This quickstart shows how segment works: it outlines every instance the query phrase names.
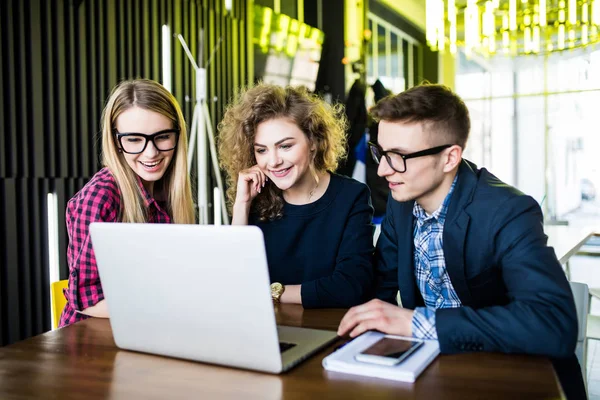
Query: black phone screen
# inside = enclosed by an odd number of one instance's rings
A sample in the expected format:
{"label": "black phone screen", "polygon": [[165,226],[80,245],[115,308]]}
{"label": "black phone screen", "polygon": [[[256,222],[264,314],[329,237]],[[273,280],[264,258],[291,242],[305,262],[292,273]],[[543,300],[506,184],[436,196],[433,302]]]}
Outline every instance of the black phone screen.
{"label": "black phone screen", "polygon": [[362,352],[362,354],[369,355],[373,355],[398,359],[399,358],[413,347],[419,346],[422,343],[418,341],[414,341],[384,337]]}

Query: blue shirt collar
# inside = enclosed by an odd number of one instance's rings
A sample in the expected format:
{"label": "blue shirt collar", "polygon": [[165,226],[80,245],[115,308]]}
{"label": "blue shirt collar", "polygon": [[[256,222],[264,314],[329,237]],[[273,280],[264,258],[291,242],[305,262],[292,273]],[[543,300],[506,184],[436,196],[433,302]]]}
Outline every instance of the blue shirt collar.
{"label": "blue shirt collar", "polygon": [[436,219],[440,224],[444,224],[448,208],[450,201],[452,195],[458,179],[458,172],[454,179],[450,189],[447,195],[442,203],[438,209],[431,215],[427,215],[426,211],[415,201],[413,208],[413,214],[419,222],[424,222],[431,219]]}

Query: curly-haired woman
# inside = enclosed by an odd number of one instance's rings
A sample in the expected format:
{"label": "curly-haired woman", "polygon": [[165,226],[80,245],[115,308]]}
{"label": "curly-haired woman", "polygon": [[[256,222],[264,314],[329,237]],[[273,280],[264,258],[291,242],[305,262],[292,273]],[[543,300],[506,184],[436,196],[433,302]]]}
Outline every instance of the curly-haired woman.
{"label": "curly-haired woman", "polygon": [[259,84],[240,93],[228,108],[220,125],[219,146],[221,166],[226,170],[229,185],[228,197],[233,213],[233,224],[258,226],[264,235],[274,300],[289,303],[302,304],[305,308],[328,307],[349,307],[360,303],[371,296],[373,277],[372,264],[373,242],[372,210],[368,186],[351,179],[333,173],[344,154],[346,121],[339,107],[332,107],[303,88]]}

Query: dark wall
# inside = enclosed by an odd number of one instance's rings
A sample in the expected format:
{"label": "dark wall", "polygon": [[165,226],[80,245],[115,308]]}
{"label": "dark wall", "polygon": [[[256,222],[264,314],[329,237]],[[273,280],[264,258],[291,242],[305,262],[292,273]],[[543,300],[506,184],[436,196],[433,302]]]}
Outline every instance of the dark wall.
{"label": "dark wall", "polygon": [[[331,93],[333,101],[337,101],[344,102],[346,97],[345,78],[345,67],[342,63],[345,48],[344,39],[344,0],[321,0],[322,5],[321,12],[322,12],[321,19],[323,26],[319,27],[325,34],[320,65],[315,90],[321,93]],[[318,27],[318,13],[317,0],[305,0],[304,5],[305,14],[304,19],[306,23],[312,26]]]}
{"label": "dark wall", "polygon": [[[331,93],[333,100],[344,102],[346,98],[345,66],[341,63],[344,56],[344,10],[345,4],[344,0],[322,0],[321,19],[323,24],[321,28],[325,34],[325,39],[316,87],[316,91],[323,93]],[[396,27],[414,38],[422,44],[423,52],[423,66],[422,75],[419,75],[419,71],[417,59],[417,53],[415,50],[414,83],[417,84],[425,80],[434,83],[438,81],[438,65],[437,52],[433,52],[426,44],[425,33],[396,12],[377,0],[369,0],[365,5],[369,11],[384,19]],[[318,0],[304,0],[304,21],[311,26],[318,26]],[[404,71],[409,70],[405,64]]]}
{"label": "dark wall", "polygon": [[[99,147],[100,115],[111,88],[120,80],[137,77],[161,80],[161,25],[167,23],[173,33],[182,33],[194,55],[198,53],[201,28],[204,32],[203,58],[205,62],[221,36],[223,40],[207,72],[210,109],[214,127],[221,118],[224,106],[236,87],[247,83],[246,34],[246,0],[233,0],[233,13],[226,13],[220,0],[2,0],[0,4],[0,131],[0,346],[50,329],[47,227],[47,193],[56,192],[58,199],[60,279],[66,279],[68,271],[66,256],[67,240],[64,219],[66,201],[99,169]],[[194,83],[191,67],[178,40],[172,39],[172,92],[180,102],[187,121],[191,126],[194,92]]]}

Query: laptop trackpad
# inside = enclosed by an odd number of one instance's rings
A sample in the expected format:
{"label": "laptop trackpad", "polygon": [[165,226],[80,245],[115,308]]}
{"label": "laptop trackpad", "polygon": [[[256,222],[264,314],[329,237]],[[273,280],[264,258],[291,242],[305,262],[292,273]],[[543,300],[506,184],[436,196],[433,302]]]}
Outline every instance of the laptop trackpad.
{"label": "laptop trackpad", "polygon": [[281,342],[279,342],[280,352],[282,353],[297,345],[295,343]]}
{"label": "laptop trackpad", "polygon": [[295,344],[295,346],[288,348],[288,350],[282,353],[282,362],[284,371],[292,367],[337,338],[336,331],[329,331],[296,327],[278,326],[277,328],[280,342]]}

